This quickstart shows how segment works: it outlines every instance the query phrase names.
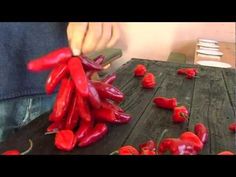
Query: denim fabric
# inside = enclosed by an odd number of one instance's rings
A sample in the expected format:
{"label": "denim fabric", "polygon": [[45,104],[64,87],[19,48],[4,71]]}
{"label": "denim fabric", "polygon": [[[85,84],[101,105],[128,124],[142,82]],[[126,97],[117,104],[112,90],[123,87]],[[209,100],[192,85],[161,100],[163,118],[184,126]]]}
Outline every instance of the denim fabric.
{"label": "denim fabric", "polygon": [[54,94],[50,96],[46,95],[40,95],[34,96],[20,97],[18,98],[5,100],[0,102],[0,142],[6,139],[9,135],[14,133],[17,129],[27,124],[42,114],[52,109],[52,106],[56,96],[56,94]]}
{"label": "denim fabric", "polygon": [[26,66],[29,60],[33,59],[46,54],[51,51],[63,47],[68,46],[67,37],[66,33],[67,23],[57,22],[0,22],[0,88],[0,100],[12,98],[16,98],[22,96],[31,96],[37,94],[45,94],[44,87],[45,82],[48,75],[48,71],[37,73],[33,73],[28,71]]}

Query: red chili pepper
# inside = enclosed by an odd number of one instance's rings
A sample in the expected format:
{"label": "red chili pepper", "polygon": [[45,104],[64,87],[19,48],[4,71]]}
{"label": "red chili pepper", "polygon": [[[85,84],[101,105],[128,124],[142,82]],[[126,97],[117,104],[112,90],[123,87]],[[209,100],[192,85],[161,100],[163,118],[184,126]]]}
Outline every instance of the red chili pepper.
{"label": "red chili pepper", "polygon": [[188,141],[184,141],[177,138],[167,138],[162,141],[161,142],[158,149],[158,153],[159,155],[163,154],[167,152],[169,152],[173,155],[196,155],[197,153],[194,147],[193,143],[192,143]]}
{"label": "red chili pepper", "polygon": [[144,77],[142,81],[142,86],[145,88],[154,88],[156,84],[155,77],[152,73],[147,73]]}
{"label": "red chili pepper", "polygon": [[96,89],[90,81],[88,83],[89,92],[88,99],[90,103],[93,107],[93,108],[97,109],[100,108],[101,104],[101,101],[98,93]]}
{"label": "red chili pepper", "polygon": [[69,58],[72,57],[72,53],[70,49],[70,48],[67,47],[65,48],[58,49],[53,51],[48,54],[30,61],[27,65],[28,70],[32,71],[37,72],[53,68],[60,63],[64,63],[64,62],[68,61]]}
{"label": "red chili pepper", "polygon": [[74,90],[74,84],[72,80],[70,79],[63,79],[61,85],[61,86],[57,95],[56,100],[54,104],[52,116],[50,116],[50,120],[56,122],[58,122],[62,120],[68,109],[68,108],[72,94]]}
{"label": "red chili pepper", "polygon": [[79,93],[84,97],[87,97],[88,95],[88,81],[82,65],[80,60],[81,59],[77,57],[73,57],[69,59],[68,66],[70,73],[71,76]]}
{"label": "red chili pepper", "polygon": [[80,109],[77,101],[77,97],[75,96],[76,97],[72,98],[72,100],[70,104],[70,105],[66,119],[65,125],[65,129],[73,130],[77,125],[79,120],[79,109]]}
{"label": "red chili pepper", "polygon": [[101,82],[95,82],[94,80],[93,84],[99,94],[100,97],[104,99],[110,99],[117,102],[120,102],[124,100],[124,94],[117,88],[109,84],[108,84]]}
{"label": "red chili pepper", "polygon": [[52,70],[48,77],[47,82],[46,80],[45,90],[47,94],[51,94],[54,90],[60,81],[67,76],[68,71],[67,64],[61,64],[59,65]]}
{"label": "red chili pepper", "polygon": [[201,123],[197,123],[196,125],[195,123],[194,131],[195,133],[199,138],[202,142],[203,143],[205,144],[207,142],[208,138],[208,130],[205,126],[205,125]]}
{"label": "red chili pepper", "polygon": [[113,123],[115,122],[116,118],[114,110],[101,107],[100,109],[94,109],[92,113],[93,117],[97,120],[99,121],[103,121]]}
{"label": "red chili pepper", "polygon": [[144,75],[147,71],[146,67],[144,65],[140,64],[138,64],[134,70],[134,75],[137,76],[144,76]]}
{"label": "red chili pepper", "polygon": [[233,152],[229,151],[224,151],[217,154],[218,155],[235,155]]}
{"label": "red chili pepper", "polygon": [[154,151],[155,153],[157,145],[153,140],[150,140],[145,143],[139,145],[139,148],[142,150],[147,150]]}
{"label": "red chili pepper", "polygon": [[198,70],[195,68],[181,68],[177,70],[178,75],[179,74],[183,74],[181,75],[186,74],[187,71],[189,70],[193,70],[195,73],[196,76],[198,74]]}
{"label": "red chili pepper", "polygon": [[132,118],[132,116],[128,114],[116,111],[114,111],[115,115],[115,119],[116,118],[113,123],[125,124],[126,123],[130,122]]}
{"label": "red chili pepper", "polygon": [[111,84],[112,85],[116,78],[116,74],[114,73],[112,74],[111,74],[105,77],[102,81],[103,82],[107,84]]}
{"label": "red chili pepper", "polygon": [[235,123],[231,123],[229,126],[229,130],[233,132],[236,132],[236,121]]}
{"label": "red chili pepper", "polygon": [[199,138],[198,136],[191,132],[185,132],[181,134],[180,137],[181,140],[186,141],[193,143],[194,149],[196,152],[200,152],[201,151],[203,147],[203,143],[202,142]]}
{"label": "red chili pepper", "polygon": [[87,135],[88,132],[92,129],[93,123],[92,121],[88,122],[83,120],[82,118],[80,121],[79,129],[78,127],[78,129],[75,134],[75,135],[77,139],[77,141],[79,141],[86,135]]}
{"label": "red chili pepper", "polygon": [[181,123],[186,121],[188,119],[189,115],[189,113],[186,107],[184,106],[178,106],[180,107],[175,107],[174,110],[172,117],[173,122],[177,123]]}
{"label": "red chili pepper", "polygon": [[103,69],[103,67],[99,64],[98,64],[92,60],[91,60],[85,56],[82,55],[78,57],[80,58],[85,70],[89,71],[87,70],[99,71]]}
{"label": "red chili pepper", "polygon": [[140,155],[156,155],[156,153],[157,152],[153,151],[146,149],[142,149]]}
{"label": "red chili pepper", "polygon": [[8,150],[2,153],[2,155],[8,155],[6,156],[15,155],[23,155],[27,154],[31,151],[33,147],[33,143],[32,140],[29,139],[29,141],[30,145],[28,149],[23,152],[21,152],[18,150],[17,149],[13,150]]}
{"label": "red chili pepper", "polygon": [[121,155],[139,155],[139,153],[137,149],[132,146],[128,145],[126,146],[124,146],[120,148],[118,152],[120,156]]}
{"label": "red chili pepper", "polygon": [[86,121],[89,122],[91,121],[91,115],[89,107],[86,99],[82,97],[78,92],[76,96],[77,98],[77,102],[78,106],[79,116]]}
{"label": "red chili pepper", "polygon": [[77,141],[77,139],[76,139],[74,134],[73,131],[69,130],[61,130],[56,133],[55,140],[55,146],[60,150],[67,151],[71,151],[74,147]]}
{"label": "red chili pepper", "polygon": [[105,100],[102,100],[101,105],[103,108],[112,109],[118,112],[122,112],[123,114],[124,110],[123,109],[114,103],[110,102],[112,101],[107,100],[103,99]]}
{"label": "red chili pepper", "polygon": [[158,107],[166,109],[173,109],[177,106],[177,102],[176,98],[171,98],[159,97],[155,97],[153,101],[156,105]]}
{"label": "red chili pepper", "polygon": [[95,127],[86,134],[88,135],[86,135],[80,140],[78,145],[79,147],[83,147],[88,146],[98,141],[103,137],[105,136],[108,131],[108,128],[106,124],[102,123],[97,123]]}
{"label": "red chili pepper", "polygon": [[97,56],[94,60],[94,62],[97,64],[102,64],[102,63],[105,59],[106,58],[102,55]]}

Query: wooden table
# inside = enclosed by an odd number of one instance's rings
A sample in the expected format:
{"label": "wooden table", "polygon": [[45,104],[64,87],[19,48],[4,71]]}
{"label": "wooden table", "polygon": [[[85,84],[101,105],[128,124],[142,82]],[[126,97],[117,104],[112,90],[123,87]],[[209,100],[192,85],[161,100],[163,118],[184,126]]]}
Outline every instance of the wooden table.
{"label": "wooden table", "polygon": [[[24,150],[28,147],[28,139],[31,138],[35,144],[30,154],[108,154],[117,149],[121,146],[130,144],[136,146],[150,139],[157,139],[165,128],[169,130],[164,137],[178,137],[181,132],[188,130],[193,131],[195,123],[202,122],[209,128],[209,140],[200,154],[215,154],[224,150],[228,150],[236,152],[236,135],[228,131],[228,125],[235,120],[236,101],[236,77],[235,70],[200,66],[199,65],[200,77],[193,80],[189,80],[182,76],[176,74],[176,69],[181,67],[194,66],[187,64],[179,64],[173,63],[139,59],[132,59],[121,67],[117,72],[118,77],[115,83],[126,95],[126,99],[120,106],[133,116],[133,120],[129,124],[117,126],[113,125],[109,127],[109,134],[100,141],[89,147],[85,148],[76,148],[71,152],[61,152],[54,147],[54,135],[43,135],[48,125],[48,114],[42,115],[31,123],[21,129],[6,141],[0,144],[0,153],[7,149],[16,148]],[[176,97],[180,103],[187,106],[191,112],[190,118],[187,123],[179,124],[174,124],[171,120],[172,111],[156,108],[152,101],[155,96]],[[149,72],[154,73],[156,77],[157,87],[153,89],[144,89],[140,87],[141,78],[133,77],[133,69],[138,64],[145,64]]]}
{"label": "wooden table", "polygon": [[231,65],[232,68],[236,68],[236,53],[235,48],[236,50],[236,45],[235,43],[225,42],[218,42],[219,47],[219,51],[223,53],[223,57],[213,58],[206,55],[198,55],[197,51],[200,47],[196,44],[195,53],[194,62],[196,65],[197,61],[218,61],[226,63]]}

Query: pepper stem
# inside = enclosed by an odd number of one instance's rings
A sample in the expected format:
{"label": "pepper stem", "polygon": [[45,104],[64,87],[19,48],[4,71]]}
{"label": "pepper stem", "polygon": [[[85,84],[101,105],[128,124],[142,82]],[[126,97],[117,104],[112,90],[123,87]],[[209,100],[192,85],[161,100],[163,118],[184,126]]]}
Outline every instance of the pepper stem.
{"label": "pepper stem", "polygon": [[179,114],[186,119],[189,119],[189,116],[186,114],[182,112]]}
{"label": "pepper stem", "polygon": [[115,155],[119,153],[117,150],[115,151],[114,151],[108,155]]}
{"label": "pepper stem", "polygon": [[30,145],[28,149],[23,152],[21,152],[21,155],[24,155],[28,153],[32,150],[33,144],[32,140],[30,138],[29,141]]}
{"label": "pepper stem", "polygon": [[56,130],[49,132],[45,132],[44,135],[47,135],[54,134],[58,132],[58,130]]}
{"label": "pepper stem", "polygon": [[158,146],[166,133],[168,132],[168,129],[164,129],[157,141],[156,146],[156,154],[158,154],[157,149],[158,151]]}

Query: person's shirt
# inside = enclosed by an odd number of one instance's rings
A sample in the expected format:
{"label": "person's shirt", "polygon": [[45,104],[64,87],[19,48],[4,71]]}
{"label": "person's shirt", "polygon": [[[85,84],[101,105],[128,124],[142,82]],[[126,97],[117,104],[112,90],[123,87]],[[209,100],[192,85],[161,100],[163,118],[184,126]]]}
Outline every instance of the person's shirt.
{"label": "person's shirt", "polygon": [[63,47],[68,46],[66,31],[67,23],[57,23],[51,22],[47,23],[43,22],[0,22],[0,101],[2,100],[24,96],[43,94],[45,94],[44,88],[45,84],[49,71],[42,72],[38,73],[33,73],[28,71],[26,66],[28,61],[46,54],[51,51]]}

